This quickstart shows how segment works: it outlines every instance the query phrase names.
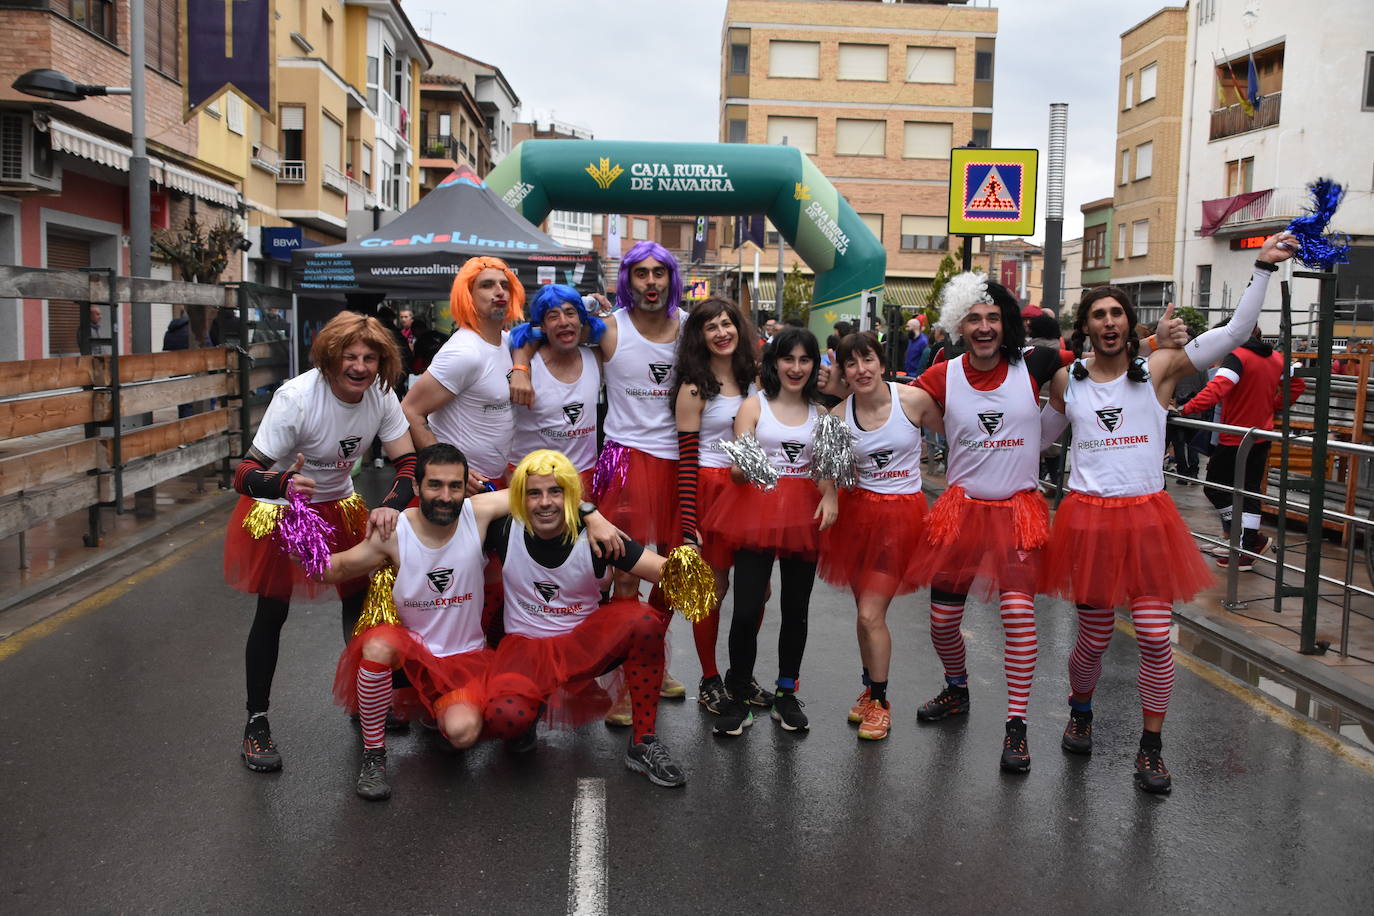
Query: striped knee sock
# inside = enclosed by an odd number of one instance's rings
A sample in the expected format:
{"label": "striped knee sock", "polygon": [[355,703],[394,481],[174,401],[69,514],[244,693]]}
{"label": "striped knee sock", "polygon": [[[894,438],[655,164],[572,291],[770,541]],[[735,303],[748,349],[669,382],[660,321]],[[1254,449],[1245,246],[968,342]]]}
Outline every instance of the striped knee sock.
{"label": "striped knee sock", "polygon": [[365,748],[379,748],[384,746],[385,725],[392,698],[392,671],[391,666],[363,658],[357,672],[357,696],[359,720]]}
{"label": "striped knee sock", "polygon": [[1000,612],[1004,633],[1004,670],[1008,693],[1007,718],[1025,718],[1037,657],[1037,640],[1035,628],[1033,596],[1012,590],[1001,593]]}
{"label": "striped knee sock", "polygon": [[967,677],[965,643],[960,629],[964,610],[964,602],[939,601],[932,597],[930,611],[930,631],[932,643],[942,663],[946,679],[959,679]]}
{"label": "striped knee sock", "polygon": [[1078,628],[1075,643],[1069,659],[1069,677],[1072,694],[1091,695],[1094,691],[1102,670],[1102,661],[1113,633],[1115,619],[1113,610],[1078,607]]}
{"label": "striped knee sock", "polygon": [[1172,617],[1171,605],[1158,598],[1140,598],[1132,601],[1131,611],[1139,652],[1138,690],[1143,710],[1146,714],[1164,715],[1167,711],[1172,691],[1175,669],[1170,636]]}

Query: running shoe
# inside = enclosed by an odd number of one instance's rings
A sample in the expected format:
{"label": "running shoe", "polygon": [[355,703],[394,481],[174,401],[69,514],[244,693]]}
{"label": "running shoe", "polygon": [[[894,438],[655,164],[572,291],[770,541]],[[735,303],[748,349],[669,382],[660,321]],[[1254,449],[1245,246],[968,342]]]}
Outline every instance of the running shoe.
{"label": "running shoe", "polygon": [[970,698],[968,688],[948,685],[934,698],[921,706],[917,712],[917,720],[929,722],[938,721],[950,716],[968,714],[970,707]]}
{"label": "running shoe", "polygon": [[713,734],[735,737],[742,735],[745,729],[753,725],[753,714],[749,704],[741,699],[730,697],[723,706],[719,714],[719,718],[712,726]]}
{"label": "running shoe", "polygon": [[763,689],[752,677],[748,688],[742,692],[745,700],[749,705],[764,708],[771,708],[774,703],[774,695],[772,691]]}
{"label": "running shoe", "polygon": [[849,711],[847,719],[849,723],[854,724],[860,723],[864,720],[867,709],[871,701],[871,691],[869,687],[865,687]]}
{"label": "running shoe", "polygon": [[1003,771],[1014,773],[1028,773],[1031,763],[1026,736],[1026,725],[1023,718],[1014,717],[1006,721],[1006,732],[1001,755],[1000,766]]}
{"label": "running shoe", "polygon": [[384,800],[390,797],[391,790],[386,778],[386,748],[364,748],[362,766],[356,782],[356,791],[359,796],[368,800]]}
{"label": "running shoe", "polygon": [[667,747],[653,735],[645,735],[642,743],[634,743],[629,746],[625,758],[625,763],[628,769],[645,774],[652,783],[666,787],[684,786],[687,780],[683,769],[673,761]]}
{"label": "running shoe", "polygon": [[795,693],[778,690],[773,699],[771,717],[781,725],[784,730],[789,731],[805,730],[809,729],[809,719],[801,709],[805,705]]}
{"label": "running shoe", "polygon": [[256,772],[270,772],[282,769],[282,757],[272,738],[267,717],[263,715],[250,719],[245,728],[241,754],[244,765],[249,769]]}
{"label": "running shoe", "polygon": [[720,676],[715,675],[702,679],[699,685],[698,703],[711,713],[715,715],[720,715],[724,704],[728,699],[728,693]]}
{"label": "running shoe", "polygon": [[686,689],[684,685],[676,679],[665,669],[662,683],[660,691],[660,696],[664,698],[680,698],[685,697]]}
{"label": "running shoe", "polygon": [[633,709],[628,690],[627,689],[614,704],[604,719],[607,726],[618,727],[628,727],[632,725],[633,719]]}
{"label": "running shoe", "polygon": [[871,740],[882,740],[888,737],[891,724],[890,702],[884,701],[875,701],[868,704],[857,734],[860,739]]}
{"label": "running shoe", "polygon": [[1162,759],[1162,750],[1157,748],[1149,749],[1142,747],[1137,753],[1135,781],[1143,791],[1153,794],[1167,794],[1171,792],[1171,776]]}
{"label": "running shoe", "polygon": [[1092,754],[1092,726],[1093,714],[1091,710],[1081,710],[1073,709],[1061,740],[1061,746],[1066,751],[1077,754]]}
{"label": "running shoe", "polygon": [[[1241,571],[1251,571],[1254,567],[1256,557],[1243,553],[1237,556],[1237,569]],[[1267,553],[1272,545],[1272,538],[1266,537],[1262,538],[1262,543],[1251,552],[1255,554],[1263,555]],[[1216,565],[1222,568],[1228,568],[1230,564],[1230,555],[1228,550],[1227,555],[1216,557]]]}

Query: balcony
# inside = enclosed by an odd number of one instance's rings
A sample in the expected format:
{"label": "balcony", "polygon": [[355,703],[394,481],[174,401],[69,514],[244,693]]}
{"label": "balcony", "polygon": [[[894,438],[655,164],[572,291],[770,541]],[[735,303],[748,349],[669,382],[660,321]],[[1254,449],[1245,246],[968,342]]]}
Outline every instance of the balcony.
{"label": "balcony", "polygon": [[278,184],[305,184],[306,163],[302,160],[280,160],[277,180]]}
{"label": "balcony", "polygon": [[1267,234],[1285,226],[1294,218],[1302,214],[1310,201],[1308,190],[1302,187],[1275,188],[1267,195],[1250,202],[1231,213],[1219,224],[1215,234],[1220,237]]}
{"label": "balcony", "polygon": [[351,178],[347,178],[347,211],[370,210],[376,209],[378,205],[377,195],[373,191]]}
{"label": "balcony", "polygon": [[259,144],[253,146],[250,161],[252,165],[275,176],[280,174],[279,157],[277,151],[263,145]]}
{"label": "balcony", "polygon": [[347,191],[347,178],[343,172],[336,167],[328,164],[323,165],[322,184],[327,188],[346,195]]}
{"label": "balcony", "polygon": [[456,164],[459,160],[460,147],[466,159],[466,146],[450,135],[427,135],[421,151],[422,158],[450,160]]}
{"label": "balcony", "polygon": [[1277,125],[1280,120],[1282,92],[1277,92],[1261,97],[1253,117],[1247,116],[1239,104],[1212,111],[1210,127],[1209,140],[1216,140],[1246,132]]}

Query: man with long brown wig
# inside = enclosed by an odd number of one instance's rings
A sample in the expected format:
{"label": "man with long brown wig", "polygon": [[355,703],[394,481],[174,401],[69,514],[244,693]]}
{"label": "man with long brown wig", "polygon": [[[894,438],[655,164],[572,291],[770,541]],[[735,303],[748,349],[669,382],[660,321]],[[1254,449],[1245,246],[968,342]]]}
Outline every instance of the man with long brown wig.
{"label": "man with long brown wig", "polygon": [[[292,496],[304,496],[334,529],[332,549],[345,550],[376,531],[390,538],[399,512],[408,504],[414,493],[414,449],[404,415],[391,387],[402,372],[401,357],[391,332],[376,318],[343,311],[322,328],[311,348],[313,367],[276,390],[249,450],[236,469],[233,486],[242,495],[229,523],[225,546],[225,578],[231,587],[257,596],[257,608],[245,650],[248,719],[240,755],[248,769],[263,772],[280,769],[282,761],[266,718],[282,628],[293,596],[313,598],[326,586],[308,579],[272,537],[281,509]],[[397,471],[392,491],[372,513],[352,487],[351,471],[377,436]],[[337,583],[345,640],[349,637],[361,609],[366,579]]]}

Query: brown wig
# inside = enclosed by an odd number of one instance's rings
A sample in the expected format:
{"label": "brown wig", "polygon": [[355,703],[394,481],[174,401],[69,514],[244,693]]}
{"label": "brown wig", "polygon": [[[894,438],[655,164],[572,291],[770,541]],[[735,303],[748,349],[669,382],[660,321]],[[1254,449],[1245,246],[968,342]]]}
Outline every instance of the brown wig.
{"label": "brown wig", "polygon": [[1086,326],[1091,307],[1095,302],[1108,298],[1114,299],[1121,304],[1126,314],[1126,319],[1130,330],[1127,345],[1129,360],[1127,378],[1134,382],[1148,382],[1148,376],[1139,358],[1140,342],[1137,331],[1137,313],[1130,295],[1120,287],[1105,285],[1086,290],[1082,297],[1075,316],[1073,333],[1070,340],[1070,347],[1076,359],[1072,369],[1073,377],[1078,380],[1086,379],[1088,371],[1082,360],[1087,339]]}
{"label": "brown wig", "polygon": [[678,394],[683,385],[695,386],[704,400],[710,400],[719,395],[721,385],[710,368],[711,352],[705,336],[705,326],[722,314],[727,316],[738,332],[737,346],[731,357],[730,371],[742,393],[746,393],[758,370],[754,354],[756,334],[751,322],[732,301],[714,296],[701,302],[693,309],[683,324],[678,342],[675,371],[676,379],[668,402],[670,411],[674,410]]}
{"label": "brown wig", "polygon": [[835,349],[836,353],[836,367],[841,373],[849,360],[858,356],[876,355],[884,372],[888,368],[883,348],[873,331],[862,331],[844,336]]}
{"label": "brown wig", "polygon": [[349,346],[361,342],[378,355],[378,370],[377,383],[384,391],[389,391],[402,377],[403,365],[393,332],[384,325],[377,318],[350,311],[342,311],[327,323],[316,335],[310,350],[311,363],[332,383],[342,370],[342,355]]}

